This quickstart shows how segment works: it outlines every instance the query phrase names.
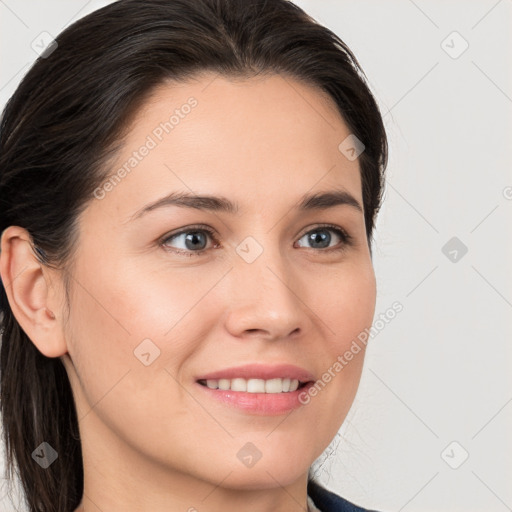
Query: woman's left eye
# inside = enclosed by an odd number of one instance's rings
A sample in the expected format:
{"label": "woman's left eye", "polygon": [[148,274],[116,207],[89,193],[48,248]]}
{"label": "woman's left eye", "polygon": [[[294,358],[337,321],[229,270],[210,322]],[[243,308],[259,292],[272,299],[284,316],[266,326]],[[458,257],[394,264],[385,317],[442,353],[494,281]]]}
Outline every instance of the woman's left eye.
{"label": "woman's left eye", "polygon": [[[184,245],[172,251],[186,256],[201,255],[206,251],[207,240],[208,236],[218,245],[214,232],[210,228],[202,227],[190,227],[179,232],[166,237],[161,240],[160,244],[168,249],[170,241],[181,239]],[[329,225],[319,226],[301,236],[299,241],[307,237],[307,242],[312,244],[314,249],[322,249],[324,253],[333,250],[341,251],[352,244],[352,237],[344,230],[337,226]],[[333,238],[328,232],[334,232],[340,241],[336,246],[328,247]],[[327,247],[322,246],[327,242]]]}
{"label": "woman's left eye", "polygon": [[[299,240],[306,237],[309,243],[313,244],[313,248],[323,249],[323,252],[327,252],[332,250],[337,251],[344,249],[352,244],[352,237],[343,229],[337,226],[328,225],[326,226],[319,226],[309,231],[300,238]],[[328,247],[333,237],[328,233],[333,231],[340,240],[338,244],[332,247]],[[327,243],[327,247],[323,247],[322,244]],[[322,233],[319,237],[318,233]],[[317,247],[319,243],[320,247]]]}

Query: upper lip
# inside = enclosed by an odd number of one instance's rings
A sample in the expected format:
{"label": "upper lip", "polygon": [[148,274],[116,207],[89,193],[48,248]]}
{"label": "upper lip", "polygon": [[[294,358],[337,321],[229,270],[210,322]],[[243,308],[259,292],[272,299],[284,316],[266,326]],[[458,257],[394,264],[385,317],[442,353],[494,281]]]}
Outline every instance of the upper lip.
{"label": "upper lip", "polygon": [[261,379],[266,380],[276,378],[285,378],[296,379],[302,382],[314,381],[315,377],[310,372],[303,368],[289,364],[272,365],[268,364],[247,364],[241,366],[233,367],[219,370],[199,376],[196,380],[210,380],[242,378],[247,379]]}

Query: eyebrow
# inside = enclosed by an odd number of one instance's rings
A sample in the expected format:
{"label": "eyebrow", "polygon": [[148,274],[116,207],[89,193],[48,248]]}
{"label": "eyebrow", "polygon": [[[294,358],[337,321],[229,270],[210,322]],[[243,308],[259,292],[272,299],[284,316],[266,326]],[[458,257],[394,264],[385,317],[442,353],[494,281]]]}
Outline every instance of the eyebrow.
{"label": "eyebrow", "polygon": [[[130,217],[127,221],[131,221],[141,217],[148,212],[164,207],[175,206],[213,212],[223,212],[231,214],[235,214],[239,212],[239,205],[222,196],[201,195],[197,195],[186,192],[173,192],[145,206]],[[295,209],[299,211],[325,210],[342,205],[349,206],[363,214],[363,208],[357,199],[349,193],[343,190],[331,190],[329,191],[319,192],[312,194],[307,194],[302,197]]]}

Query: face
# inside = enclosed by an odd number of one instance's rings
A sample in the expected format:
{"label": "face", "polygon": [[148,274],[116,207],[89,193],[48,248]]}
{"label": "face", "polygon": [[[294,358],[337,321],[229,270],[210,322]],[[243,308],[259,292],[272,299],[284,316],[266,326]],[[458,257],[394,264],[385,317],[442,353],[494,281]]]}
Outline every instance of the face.
{"label": "face", "polygon": [[[250,489],[287,485],[303,476],[339,430],[354,398],[361,374],[364,349],[340,370],[336,364],[360,332],[371,325],[375,306],[375,279],[365,231],[359,162],[346,158],[337,147],[351,133],[331,101],[317,89],[277,75],[233,81],[214,75],[203,75],[185,83],[160,86],[139,112],[111,169],[111,180],[103,184],[79,219],[79,246],[71,278],[70,317],[65,327],[68,352],[62,358],[73,386],[83,438],[84,460],[105,449],[148,468],[215,483],[226,476],[223,486]],[[342,192],[334,202],[309,201],[304,207],[304,196]],[[161,198],[182,194],[215,197],[220,200],[187,198],[154,205]],[[317,393],[309,391],[316,380]]]}

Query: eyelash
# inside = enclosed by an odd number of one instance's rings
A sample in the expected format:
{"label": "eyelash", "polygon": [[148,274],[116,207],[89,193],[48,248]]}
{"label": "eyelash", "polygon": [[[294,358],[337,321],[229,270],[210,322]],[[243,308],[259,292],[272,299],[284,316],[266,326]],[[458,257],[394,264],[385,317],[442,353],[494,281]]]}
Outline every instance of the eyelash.
{"label": "eyelash", "polygon": [[[196,226],[190,226],[176,233],[170,235],[166,235],[159,243],[164,249],[174,253],[189,257],[203,255],[208,249],[204,249],[197,251],[190,251],[171,249],[165,246],[166,243],[182,234],[192,232],[207,232],[214,242],[218,244],[214,231],[209,227],[202,225],[198,225]],[[323,252],[323,253],[335,251],[335,252],[342,251],[353,244],[353,237],[350,235],[343,229],[338,226],[330,224],[323,224],[325,225],[320,225],[302,234],[299,239],[312,232],[327,229],[333,231],[341,238],[340,247],[334,247],[323,249],[317,249],[317,252]],[[311,250],[315,250],[313,247]]]}

